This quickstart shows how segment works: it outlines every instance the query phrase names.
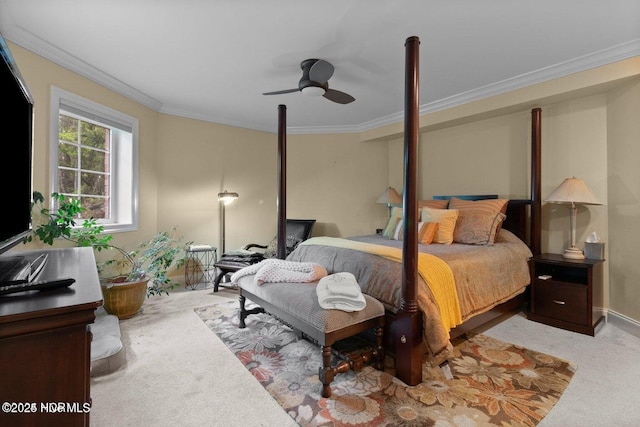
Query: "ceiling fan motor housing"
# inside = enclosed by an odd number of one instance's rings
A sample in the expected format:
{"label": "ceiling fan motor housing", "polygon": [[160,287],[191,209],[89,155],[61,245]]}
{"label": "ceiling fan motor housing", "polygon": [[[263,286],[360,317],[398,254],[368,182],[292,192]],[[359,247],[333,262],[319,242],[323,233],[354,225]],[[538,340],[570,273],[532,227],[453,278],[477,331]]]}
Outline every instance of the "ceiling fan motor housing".
{"label": "ceiling fan motor housing", "polygon": [[334,102],[342,104],[347,104],[352,102],[356,99],[349,94],[333,89],[329,89],[328,81],[332,76],[334,72],[334,66],[325,60],[313,59],[305,59],[300,65],[303,73],[298,85],[298,89],[287,89],[278,91],[263,93],[265,95],[277,95],[299,91],[308,96],[321,96]]}
{"label": "ceiling fan motor housing", "polygon": [[303,94],[311,96],[321,96],[325,93],[328,88],[328,82],[320,82],[310,79],[310,71],[313,66],[318,62],[318,59],[308,59],[301,62],[301,67],[303,74],[299,82],[299,89]]}

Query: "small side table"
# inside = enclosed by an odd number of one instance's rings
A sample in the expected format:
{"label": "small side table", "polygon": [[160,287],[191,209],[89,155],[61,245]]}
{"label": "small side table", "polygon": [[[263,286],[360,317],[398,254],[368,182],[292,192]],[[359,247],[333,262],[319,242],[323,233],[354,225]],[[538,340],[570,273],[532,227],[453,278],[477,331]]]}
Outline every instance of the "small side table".
{"label": "small side table", "polygon": [[529,319],[559,328],[594,336],[599,325],[603,324],[603,260],[589,259],[576,260],[563,258],[561,254],[543,254],[530,259],[530,265],[532,282],[531,291],[531,303]]}
{"label": "small side table", "polygon": [[185,277],[185,288],[196,289],[199,284],[204,284],[205,289],[208,283],[213,284],[215,277],[216,269],[214,265],[217,261],[217,248],[210,245],[190,245],[186,252]]}

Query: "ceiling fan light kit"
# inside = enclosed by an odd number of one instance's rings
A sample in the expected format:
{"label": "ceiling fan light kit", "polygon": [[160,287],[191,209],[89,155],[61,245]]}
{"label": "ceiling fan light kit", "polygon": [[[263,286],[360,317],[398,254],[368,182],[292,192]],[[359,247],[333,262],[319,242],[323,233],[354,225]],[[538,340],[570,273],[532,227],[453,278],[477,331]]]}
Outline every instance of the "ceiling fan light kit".
{"label": "ceiling fan light kit", "polygon": [[301,88],[301,91],[304,95],[316,97],[319,96],[323,96],[326,92],[324,88],[317,86],[308,86]]}
{"label": "ceiling fan light kit", "polygon": [[333,74],[334,70],[333,65],[326,61],[321,59],[307,59],[302,62],[300,66],[303,72],[303,74],[298,84],[298,88],[292,89],[287,89],[278,91],[263,93],[263,95],[275,95],[291,93],[298,91],[309,96],[322,96],[331,101],[341,104],[347,104],[356,101],[354,97],[344,92],[329,88],[328,81]]}

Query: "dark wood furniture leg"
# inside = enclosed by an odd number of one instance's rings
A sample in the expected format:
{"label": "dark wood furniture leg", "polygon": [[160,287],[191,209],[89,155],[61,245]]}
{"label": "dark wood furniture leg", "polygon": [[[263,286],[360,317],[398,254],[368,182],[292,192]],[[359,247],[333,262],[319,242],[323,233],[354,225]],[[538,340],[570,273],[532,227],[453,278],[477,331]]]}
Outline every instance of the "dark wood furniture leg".
{"label": "dark wood furniture leg", "polygon": [[221,269],[220,268],[220,272],[216,277],[214,283],[213,292],[218,292],[221,280],[228,274],[228,271]]}
{"label": "dark wood furniture leg", "polygon": [[264,313],[266,311],[261,307],[256,307],[252,309],[247,310],[245,306],[246,301],[246,297],[241,294],[239,297],[240,308],[239,313],[239,328],[246,328],[245,320],[248,315],[260,313]]}

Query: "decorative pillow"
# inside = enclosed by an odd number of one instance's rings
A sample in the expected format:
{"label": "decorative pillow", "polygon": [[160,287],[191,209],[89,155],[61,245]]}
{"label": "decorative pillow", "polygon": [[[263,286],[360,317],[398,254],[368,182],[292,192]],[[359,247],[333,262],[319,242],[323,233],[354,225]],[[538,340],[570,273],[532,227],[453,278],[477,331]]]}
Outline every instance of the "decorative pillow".
{"label": "decorative pillow", "polygon": [[[438,227],[438,223],[434,222],[419,222],[418,227],[418,239],[419,243],[424,244],[431,244],[432,242]],[[391,239],[396,240],[403,240],[403,220],[399,220],[395,230],[392,234]]]}
{"label": "decorative pillow", "polygon": [[390,217],[385,228],[383,232],[383,237],[390,238],[396,227],[399,220],[401,220],[403,216],[403,209],[400,207],[392,207]]}
{"label": "decorative pillow", "polygon": [[[392,207],[390,217],[383,231],[383,237],[391,238],[394,231],[397,225],[397,221],[403,218],[403,207]],[[450,200],[419,200],[418,203],[418,213],[420,218],[422,208],[427,207],[438,209],[447,209]]]}
{"label": "decorative pillow", "polygon": [[454,230],[453,241],[456,243],[475,245],[493,245],[494,243],[498,228],[506,216],[502,213],[492,214],[477,214],[473,213],[469,214],[464,211],[460,211],[458,217]]}
{"label": "decorative pillow", "polygon": [[423,222],[437,222],[438,226],[433,239],[433,243],[450,244],[453,242],[453,235],[458,214],[457,209],[433,209],[425,206],[422,210],[421,218]]}
{"label": "decorative pillow", "polygon": [[439,226],[438,222],[422,222],[422,223],[426,229],[423,234],[421,238],[419,238],[419,244],[431,244],[434,239]]}
{"label": "decorative pillow", "polygon": [[[402,240],[403,238],[403,220],[398,220],[395,228],[390,237],[391,240]],[[420,234],[420,223],[418,226],[418,234]]]}
{"label": "decorative pillow", "polygon": [[449,200],[443,199],[439,199],[435,200],[419,200],[418,203],[418,207],[420,211],[423,207],[428,207],[434,209],[447,209],[449,204]]}
{"label": "decorative pillow", "polygon": [[[495,215],[498,213],[506,214],[508,199],[493,199],[471,200],[465,200],[454,197],[452,197],[449,203],[449,209],[457,209],[460,213],[471,214],[491,214]],[[503,221],[500,221],[495,235],[497,236],[501,228]]]}

